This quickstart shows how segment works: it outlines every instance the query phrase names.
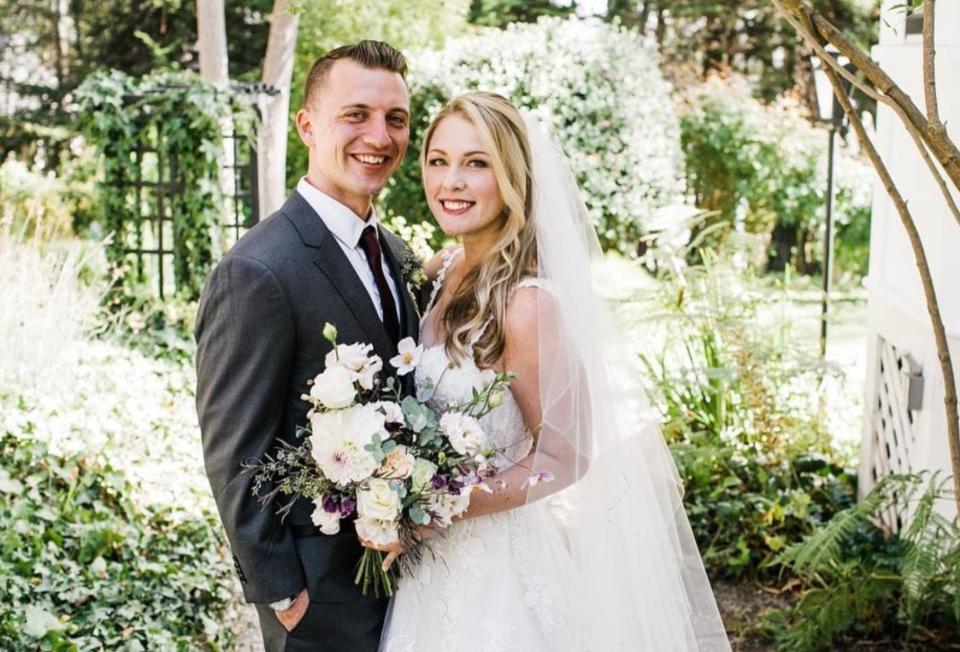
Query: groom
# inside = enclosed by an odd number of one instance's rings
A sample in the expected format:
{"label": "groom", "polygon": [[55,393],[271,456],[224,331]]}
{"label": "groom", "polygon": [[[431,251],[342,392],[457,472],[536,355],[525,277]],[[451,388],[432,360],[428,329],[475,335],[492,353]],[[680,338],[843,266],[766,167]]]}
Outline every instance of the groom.
{"label": "groom", "polygon": [[306,381],[322,371],[330,346],[321,335],[325,321],[336,326],[340,343],[369,342],[384,361],[394,356],[399,339],[417,336],[418,318],[398,264],[406,245],[378,224],[372,201],[399,165],[409,141],[409,100],[405,81],[406,61],[401,53],[384,42],[366,41],[333,50],[313,64],[306,83],[304,104],[295,117],[299,136],[309,150],[308,171],[281,209],[249,231],[213,270],[204,289],[196,324],[198,386],[197,401],[206,470],[233,554],[234,565],[247,601],[256,605],[267,650],[373,651],[377,648],[387,600],[363,596],[353,580],[354,567],[362,553],[353,526],[346,519],[339,535],[321,535],[310,519],[313,506],[300,499],[283,522],[276,515],[276,502],[262,508],[251,492],[251,475],[243,473],[242,462],[262,458],[282,442],[299,443],[294,432],[306,423]]}

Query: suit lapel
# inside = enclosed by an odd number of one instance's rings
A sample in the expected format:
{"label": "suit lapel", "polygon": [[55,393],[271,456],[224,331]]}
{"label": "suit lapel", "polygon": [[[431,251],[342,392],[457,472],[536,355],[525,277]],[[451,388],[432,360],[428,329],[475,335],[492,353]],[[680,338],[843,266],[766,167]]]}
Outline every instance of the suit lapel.
{"label": "suit lapel", "polygon": [[411,337],[416,341],[419,335],[419,316],[412,298],[406,284],[406,280],[402,274],[399,263],[400,257],[399,244],[394,236],[381,227],[379,228],[380,238],[390,271],[393,276],[401,302],[401,338]]}
{"label": "suit lapel", "polygon": [[320,218],[300,194],[294,191],[281,209],[297,230],[304,244],[317,250],[317,256],[314,260],[315,266],[325,275],[360,325],[378,355],[386,361],[396,353],[396,347],[389,340],[369,294],[332,234]]}

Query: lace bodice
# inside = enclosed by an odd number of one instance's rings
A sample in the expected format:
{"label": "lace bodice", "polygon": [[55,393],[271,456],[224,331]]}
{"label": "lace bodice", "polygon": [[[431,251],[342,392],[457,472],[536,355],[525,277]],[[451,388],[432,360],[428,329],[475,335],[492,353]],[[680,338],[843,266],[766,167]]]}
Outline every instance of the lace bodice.
{"label": "lace bodice", "polygon": [[[423,329],[433,308],[448,270],[462,249],[445,250],[442,266],[435,280],[430,299],[421,319],[422,340],[425,348],[415,374],[418,389],[431,381],[435,388],[434,395],[428,403],[436,409],[443,410],[452,405],[469,401],[474,389],[478,390],[495,378],[496,372],[492,369],[480,369],[473,360],[465,360],[459,363],[452,361],[447,354],[443,342],[430,342],[430,334]],[[495,448],[501,451],[495,459],[497,466],[502,469],[527,455],[532,445],[532,439],[526,431],[521,411],[512,394],[507,391],[503,403],[482,418],[480,422]],[[537,279],[524,279],[517,287],[537,286]],[[473,335],[470,342],[475,343],[482,334],[483,330]]]}

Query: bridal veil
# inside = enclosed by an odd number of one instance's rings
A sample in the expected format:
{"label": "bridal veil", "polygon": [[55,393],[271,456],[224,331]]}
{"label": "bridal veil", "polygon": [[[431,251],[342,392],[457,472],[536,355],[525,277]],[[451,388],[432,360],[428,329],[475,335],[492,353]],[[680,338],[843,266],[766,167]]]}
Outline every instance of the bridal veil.
{"label": "bridal veil", "polygon": [[597,291],[595,273],[603,253],[563,153],[537,121],[527,114],[523,115],[533,164],[534,194],[533,213],[537,226],[539,292],[538,297],[539,390],[542,419],[533,459],[533,469],[560,469],[551,480],[530,484],[526,502],[545,500],[560,520],[574,568],[556,570],[570,576],[575,588],[571,597],[578,649],[609,651],[730,650],[729,645],[708,580],[682,504],[682,487],[670,453],[650,412],[637,371],[613,321],[611,312]]}

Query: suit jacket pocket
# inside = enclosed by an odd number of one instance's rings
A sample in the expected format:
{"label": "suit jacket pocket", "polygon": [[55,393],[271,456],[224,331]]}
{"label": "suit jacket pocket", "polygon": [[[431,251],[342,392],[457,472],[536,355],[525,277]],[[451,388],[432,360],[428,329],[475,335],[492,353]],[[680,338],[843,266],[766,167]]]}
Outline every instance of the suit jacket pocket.
{"label": "suit jacket pocket", "polygon": [[352,527],[344,527],[342,531],[336,535],[320,535],[295,539],[296,549],[301,562],[308,591],[312,602],[323,603],[334,603],[352,601],[362,596],[361,589],[354,582],[355,569],[363,550]]}

